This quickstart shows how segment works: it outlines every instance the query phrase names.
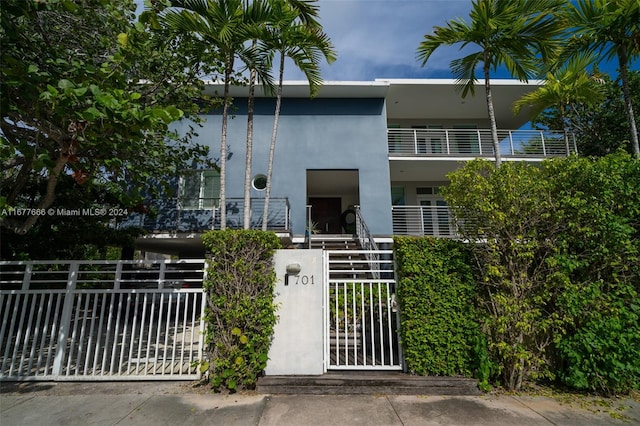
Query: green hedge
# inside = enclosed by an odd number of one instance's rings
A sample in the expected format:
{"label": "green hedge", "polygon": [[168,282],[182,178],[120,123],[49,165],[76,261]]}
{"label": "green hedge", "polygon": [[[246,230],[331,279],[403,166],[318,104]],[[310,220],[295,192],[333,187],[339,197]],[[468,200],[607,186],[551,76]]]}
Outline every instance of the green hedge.
{"label": "green hedge", "polygon": [[[457,230],[468,243],[475,265],[478,305],[491,361],[482,363],[484,373],[491,366],[492,377],[510,390],[519,390],[525,380],[549,380],[577,389],[608,395],[627,393],[640,386],[640,161],[621,151],[601,158],[570,157],[547,160],[538,166],[508,161],[499,168],[486,161],[473,161],[449,175],[450,185],[441,191],[462,227]],[[434,275],[432,262],[452,262],[445,251],[425,265],[428,275]],[[466,313],[465,307],[452,304],[451,308]],[[469,268],[462,264],[459,272],[465,275]],[[432,313],[425,311],[420,313],[426,321]],[[447,263],[448,270],[458,270]]]}
{"label": "green hedge", "polygon": [[469,376],[480,373],[480,359],[487,359],[482,353],[482,343],[474,305],[475,287],[468,248],[462,243],[446,239],[398,237],[393,241],[398,272],[398,283],[397,294],[401,309],[401,342],[406,362],[410,372],[421,375],[455,376],[460,375]]}
{"label": "green hedge", "polygon": [[230,230],[226,231],[212,231],[203,235],[204,246],[211,252],[211,260],[204,285],[207,296],[207,305],[205,309],[206,330],[205,337],[208,348],[209,362],[202,367],[209,370],[211,382],[215,391],[224,388],[233,391],[244,388],[253,389],[268,360],[268,353],[276,320],[274,298],[274,289],[276,277],[273,265],[274,251],[280,247],[280,241],[274,233],[250,230]]}

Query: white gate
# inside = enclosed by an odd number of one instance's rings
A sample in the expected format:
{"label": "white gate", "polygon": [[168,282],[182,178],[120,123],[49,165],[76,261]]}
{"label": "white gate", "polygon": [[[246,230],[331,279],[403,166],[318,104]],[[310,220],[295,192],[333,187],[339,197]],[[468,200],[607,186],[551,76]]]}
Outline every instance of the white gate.
{"label": "white gate", "polygon": [[402,370],[402,357],[398,340],[399,319],[395,297],[395,287],[393,251],[378,250],[374,251],[356,250],[325,250],[325,274],[327,287],[325,293],[325,355],[327,370]]}
{"label": "white gate", "polygon": [[0,262],[0,380],[192,380],[200,377],[198,364],[203,355],[203,294],[202,285],[205,269],[204,260],[182,260],[176,261],[50,261]]}

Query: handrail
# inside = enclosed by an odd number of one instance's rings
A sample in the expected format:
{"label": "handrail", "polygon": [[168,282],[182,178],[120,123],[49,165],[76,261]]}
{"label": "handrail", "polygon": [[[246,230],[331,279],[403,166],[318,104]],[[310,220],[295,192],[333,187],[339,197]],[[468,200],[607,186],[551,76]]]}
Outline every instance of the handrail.
{"label": "handrail", "polygon": [[[491,133],[490,129],[408,129],[388,128],[387,132],[388,138],[388,153],[392,156],[401,156],[405,155],[433,157],[453,156],[495,157]],[[503,157],[540,157],[565,156],[575,153],[575,137],[573,147],[567,145],[568,139],[563,131],[547,130],[526,130],[498,130],[500,153]]]}
{"label": "handrail", "polygon": [[[121,228],[138,227],[153,231],[188,232],[195,232],[216,229],[220,229],[219,207],[193,208],[182,207],[178,197],[167,201],[157,207],[158,213],[154,216],[144,213],[135,213],[119,221],[117,226]],[[288,198],[271,198],[268,222],[268,229],[274,231],[287,232],[291,230],[290,207]],[[243,224],[244,198],[226,198],[227,214],[227,228],[241,229]],[[261,229],[263,219],[262,215],[264,204],[264,198],[252,198],[250,207],[251,213],[250,229]],[[211,204],[217,206],[217,202]]]}
{"label": "handrail", "polygon": [[314,228],[312,220],[312,206],[310,205],[306,205],[306,211],[307,215],[306,222],[306,226],[305,237],[307,241],[307,245],[308,249],[311,249],[312,245],[311,238],[312,233],[314,232]]}
{"label": "handrail", "polygon": [[392,206],[392,215],[393,231],[394,235],[423,235],[450,238],[454,238],[458,236],[457,228],[450,207],[446,206]]}
{"label": "handrail", "polygon": [[354,208],[356,216],[356,235],[363,250],[366,251],[365,255],[366,259],[370,262],[373,276],[376,279],[380,278],[378,246],[367,226],[361,213],[360,206],[356,205]]}

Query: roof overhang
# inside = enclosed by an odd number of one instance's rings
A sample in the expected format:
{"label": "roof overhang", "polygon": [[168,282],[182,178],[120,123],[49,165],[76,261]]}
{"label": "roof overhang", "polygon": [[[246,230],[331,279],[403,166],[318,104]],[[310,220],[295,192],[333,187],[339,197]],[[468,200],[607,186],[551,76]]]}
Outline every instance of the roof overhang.
{"label": "roof overhang", "polygon": [[[410,119],[449,120],[487,120],[488,116],[484,82],[476,84],[475,95],[462,98],[454,79],[379,79],[375,81],[390,84],[386,100],[387,120],[402,119]],[[517,116],[513,114],[512,109],[513,103],[523,95],[536,89],[543,83],[537,80],[526,83],[515,80],[496,79],[491,81],[491,88],[494,108],[498,127],[502,129],[517,129],[530,120],[529,111],[525,108]]]}
{"label": "roof overhang", "polygon": [[[377,79],[373,81],[326,81],[320,88],[317,98],[377,98],[386,99],[387,120],[391,121],[395,119],[424,120],[454,120],[459,122],[470,121],[487,120],[488,116],[484,83],[479,81],[476,85],[475,95],[462,98],[453,79]],[[526,83],[511,79],[491,80],[492,95],[497,124],[500,129],[518,129],[530,119],[529,110],[525,107],[517,116],[512,113],[513,103],[523,95],[532,91],[542,85],[542,81],[536,80]],[[305,81],[286,81],[283,85],[283,98],[309,98],[309,84]],[[219,81],[205,81],[205,93],[211,96],[222,96],[225,86]],[[230,86],[230,97],[248,97],[248,86]],[[255,92],[257,97],[270,97],[258,86]]]}
{"label": "roof overhang", "polygon": [[[389,87],[388,83],[381,81],[325,81],[320,88],[317,98],[385,98]],[[288,98],[310,98],[309,85],[306,81],[287,81],[283,83],[283,97]],[[205,81],[205,93],[212,96],[222,96],[224,92],[224,86],[221,82],[215,81]],[[230,96],[235,97],[248,97],[248,86],[230,86]],[[266,94],[259,85],[256,89],[255,93],[257,97],[273,97]]]}

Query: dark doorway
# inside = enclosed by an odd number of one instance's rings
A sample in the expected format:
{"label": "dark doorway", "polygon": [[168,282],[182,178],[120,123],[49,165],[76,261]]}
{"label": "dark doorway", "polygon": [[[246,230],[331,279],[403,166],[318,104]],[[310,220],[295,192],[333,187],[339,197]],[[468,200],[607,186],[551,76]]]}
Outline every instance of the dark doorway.
{"label": "dark doorway", "polygon": [[331,197],[309,197],[309,203],[311,206],[311,217],[312,221],[315,225],[316,231],[320,233],[331,234],[341,234],[341,198]]}

